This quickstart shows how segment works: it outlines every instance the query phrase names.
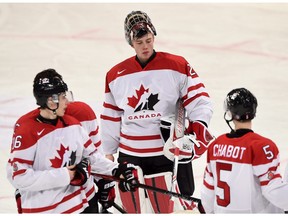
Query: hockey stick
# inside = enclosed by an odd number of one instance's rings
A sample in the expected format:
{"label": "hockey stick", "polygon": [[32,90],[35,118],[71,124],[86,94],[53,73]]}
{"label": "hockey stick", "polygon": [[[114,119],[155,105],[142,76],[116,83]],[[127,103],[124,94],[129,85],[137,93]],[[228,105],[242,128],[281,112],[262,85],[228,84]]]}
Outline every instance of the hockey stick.
{"label": "hockey stick", "polygon": [[[168,195],[190,201],[193,201],[199,204],[200,203],[201,205],[201,200],[198,198],[192,197],[187,195],[181,194],[175,192],[169,191],[159,188],[143,184],[139,183],[138,182],[137,187],[144,189],[153,191]],[[117,181],[119,182],[120,181],[125,179],[118,178],[114,176],[105,175],[103,174],[91,173],[91,175],[104,178],[105,179],[107,179]]]}
{"label": "hockey stick", "polygon": [[126,211],[117,204],[114,202],[113,205],[113,207],[119,211],[120,213],[124,214],[128,213]]}
{"label": "hockey stick", "polygon": [[[182,101],[179,99],[177,102],[177,104],[175,116],[174,128],[173,137],[173,141],[174,141],[184,136],[185,122],[185,110],[183,106]],[[171,191],[173,192],[177,192],[177,186],[178,188],[177,179],[178,170],[179,156],[179,146],[175,146],[174,155],[174,160],[172,178]],[[168,209],[169,207],[169,212],[173,212],[174,206],[174,196],[171,196],[170,201],[169,199],[169,204]]]}

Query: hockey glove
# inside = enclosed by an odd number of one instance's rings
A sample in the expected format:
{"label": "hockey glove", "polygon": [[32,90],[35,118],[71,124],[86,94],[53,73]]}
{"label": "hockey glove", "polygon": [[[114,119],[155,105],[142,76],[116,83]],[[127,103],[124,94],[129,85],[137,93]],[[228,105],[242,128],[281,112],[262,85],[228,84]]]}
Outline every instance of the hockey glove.
{"label": "hockey glove", "polygon": [[166,156],[169,160],[174,161],[175,155],[175,150],[177,146],[179,149],[179,163],[187,163],[192,160],[192,158],[194,154],[193,147],[194,149],[194,143],[192,139],[192,135],[189,134],[182,137],[173,141],[174,131],[174,120],[175,122],[174,116],[169,116],[161,118],[160,125],[161,137],[164,144],[164,148],[163,150],[164,156]]}
{"label": "hockey glove", "polygon": [[208,148],[209,144],[214,140],[214,136],[208,131],[208,129],[204,123],[200,121],[194,121],[189,123],[189,128],[188,126],[187,132],[194,135],[192,138],[192,139],[195,144],[194,150],[195,158],[199,158]]}
{"label": "hockey glove", "polygon": [[101,179],[100,179],[96,184],[98,188],[98,192],[97,192],[96,196],[99,202],[105,210],[109,208],[113,205],[115,198],[115,187],[114,189],[115,183],[112,181]]}
{"label": "hockey glove", "polygon": [[90,175],[90,169],[91,171],[90,164],[90,163],[88,159],[84,158],[84,159],[72,169],[70,170],[75,170],[75,175],[73,179],[71,180],[70,185],[77,186],[81,186],[85,184]]}
{"label": "hockey glove", "polygon": [[136,191],[136,190],[138,187],[139,182],[138,179],[137,171],[134,165],[129,163],[120,163],[118,167],[119,168],[114,169],[113,171],[113,175],[118,178],[122,176],[125,178],[119,182],[119,188],[122,192],[131,191]]}

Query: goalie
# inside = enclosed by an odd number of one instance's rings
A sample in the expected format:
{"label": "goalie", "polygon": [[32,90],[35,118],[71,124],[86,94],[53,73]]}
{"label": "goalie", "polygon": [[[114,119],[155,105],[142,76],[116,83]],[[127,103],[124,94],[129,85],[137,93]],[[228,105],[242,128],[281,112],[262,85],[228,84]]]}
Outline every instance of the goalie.
{"label": "goalie", "polygon": [[[205,150],[209,141],[204,134],[212,116],[212,106],[209,94],[197,73],[184,57],[164,52],[154,50],[154,45],[156,30],[150,18],[144,11],[133,11],[126,16],[124,23],[125,38],[131,48],[135,51],[136,55],[126,59],[113,67],[107,72],[105,82],[105,99],[103,105],[103,111],[100,117],[102,145],[107,158],[114,160],[114,154],[118,153],[118,162],[128,162],[140,167],[144,177],[138,174],[140,182],[157,186],[170,190],[172,182],[171,174],[174,168],[178,168],[178,181],[181,194],[193,195],[194,189],[192,166],[190,162],[193,154],[194,158],[200,156]],[[164,145],[161,138],[160,123],[163,117],[177,114],[176,103],[181,100],[191,123],[186,132],[194,134],[193,140],[188,134],[178,140],[179,144],[184,141],[183,146],[191,147],[186,157],[181,162],[187,161],[187,163],[179,163],[179,167],[174,165],[173,153],[168,158],[163,154]],[[120,193],[121,200],[128,213],[150,213],[150,207],[145,200],[148,195],[152,204],[154,213],[169,213],[173,210],[172,205],[162,204],[167,202],[172,203],[169,196],[159,198],[159,194],[148,194],[139,189],[132,193]],[[173,142],[167,137],[165,148],[169,148],[173,151]],[[198,147],[194,147],[195,141]]]}

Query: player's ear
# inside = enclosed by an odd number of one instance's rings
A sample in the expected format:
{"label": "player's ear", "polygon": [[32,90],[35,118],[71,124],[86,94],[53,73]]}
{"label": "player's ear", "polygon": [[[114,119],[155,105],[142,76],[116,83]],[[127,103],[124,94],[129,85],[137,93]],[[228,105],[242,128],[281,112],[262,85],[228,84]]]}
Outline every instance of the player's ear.
{"label": "player's ear", "polygon": [[48,97],[47,100],[47,107],[51,109],[54,109],[56,104],[54,103],[52,97]]}

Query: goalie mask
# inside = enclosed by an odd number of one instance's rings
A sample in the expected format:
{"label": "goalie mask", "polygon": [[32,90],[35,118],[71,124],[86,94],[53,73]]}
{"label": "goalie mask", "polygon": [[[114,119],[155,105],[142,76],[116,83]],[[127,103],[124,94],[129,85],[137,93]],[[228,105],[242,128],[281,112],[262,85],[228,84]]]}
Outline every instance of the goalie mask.
{"label": "goalie mask", "polygon": [[[54,69],[47,69],[37,74],[34,80],[33,89],[33,93],[37,103],[40,107],[45,108],[47,107],[47,98],[52,97],[53,102],[58,103],[58,96],[60,93],[64,93],[68,91],[68,89],[67,85],[63,80],[61,75],[57,73]],[[72,97],[72,92],[69,92],[71,95]]]}
{"label": "goalie mask", "polygon": [[135,38],[139,38],[150,32],[154,34],[156,37],[156,30],[152,23],[150,18],[149,17],[145,12],[139,11],[131,11],[133,12],[129,13],[125,19],[124,26],[125,35],[126,41],[130,44],[128,45],[132,45],[132,39]]}
{"label": "goalie mask", "polygon": [[[248,90],[244,88],[238,88],[231,91],[230,91],[226,97],[224,104],[225,113],[224,117],[226,121],[230,121],[234,120],[241,121],[251,120],[256,116],[257,101],[256,97]],[[227,116],[225,115],[229,115],[230,119],[229,120]]]}

